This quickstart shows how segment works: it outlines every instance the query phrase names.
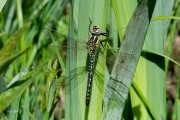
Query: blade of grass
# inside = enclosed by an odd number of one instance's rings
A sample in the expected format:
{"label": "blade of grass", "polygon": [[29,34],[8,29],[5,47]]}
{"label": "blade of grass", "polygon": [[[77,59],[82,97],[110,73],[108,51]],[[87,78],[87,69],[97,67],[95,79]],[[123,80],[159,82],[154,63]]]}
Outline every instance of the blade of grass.
{"label": "blade of grass", "polygon": [[[102,82],[102,84],[103,84],[105,76],[106,70],[106,51],[105,47],[100,49],[98,57],[97,64],[95,68],[96,71],[98,71],[98,74],[94,74],[93,81],[92,91],[91,95],[91,99],[89,107],[89,110],[88,119],[100,120],[102,116],[102,104],[104,92],[104,89],[102,85],[100,89],[97,85],[97,82]],[[106,26],[107,26],[109,22],[110,6],[110,0],[100,1],[96,0],[95,2],[94,0],[94,5],[92,6],[94,11],[91,10],[94,18],[92,19],[93,21],[93,25],[99,26],[101,30],[101,32],[106,32]],[[102,35],[100,39],[101,40],[106,39]],[[96,77],[99,76],[101,77]]]}
{"label": "blade of grass", "polygon": [[[165,112],[166,106],[165,79],[165,59],[166,58],[151,54],[146,52],[145,54],[144,51],[141,55],[135,75],[136,76],[135,81],[139,88],[142,92],[151,107],[153,112],[154,112],[157,119],[166,119],[166,110]],[[169,21],[169,20],[165,19],[167,20],[155,21],[151,21],[149,28],[143,48],[143,49],[163,55],[164,51],[164,42],[167,32],[167,28]],[[133,115],[136,116],[136,119],[143,119],[141,120],[148,119],[152,119],[150,115],[146,110],[147,110],[144,106],[142,102],[136,94],[135,94],[132,89],[131,93],[132,103],[133,108],[137,108],[138,105],[138,110],[133,110]],[[157,1],[155,9],[153,15],[154,17],[157,16],[169,15],[171,11],[172,7],[172,2],[167,0],[166,2],[164,1]],[[168,6],[165,9],[164,6]],[[141,116],[139,116],[139,113],[141,113]],[[163,4],[166,3],[167,5]],[[169,11],[166,10],[168,9]]]}
{"label": "blade of grass", "polygon": [[145,52],[147,54],[153,54],[159,56],[157,57],[161,57],[167,59],[169,61],[170,61],[175,64],[179,67],[180,67],[180,63],[179,63],[171,58],[165,55],[160,53],[156,53],[151,51],[144,50],[141,52]]}
{"label": "blade of grass", "polygon": [[0,12],[1,12],[3,8],[7,1],[8,0],[0,0]]}
{"label": "blade of grass", "polygon": [[[76,110],[73,109],[73,101],[72,96],[73,96],[71,91],[69,91],[72,89],[69,89],[68,93],[69,93],[71,94],[65,95],[65,109],[66,119],[69,120],[73,120],[74,117],[74,119],[78,118],[82,119],[79,116],[81,115],[80,111],[81,112],[80,108],[76,108]],[[74,51],[71,49],[67,49],[67,55],[66,68],[67,76],[69,76],[71,72],[76,66],[76,58],[75,51]],[[74,22],[73,18],[74,12],[74,0],[70,0],[70,17],[69,26],[69,30],[68,30],[69,32],[68,36],[72,37],[73,38],[74,34]],[[68,39],[67,44],[69,47],[73,47],[75,43],[74,39],[70,40],[72,39]],[[80,114],[77,114],[77,116],[74,115],[76,114],[72,111],[76,111]],[[68,83],[68,81],[66,81],[64,82]],[[80,2],[78,0],[76,1]],[[75,104],[80,104],[78,103],[77,103]],[[64,91],[66,92],[68,91]]]}
{"label": "blade of grass", "polygon": [[126,27],[129,21],[131,16],[132,16],[133,12],[134,11],[137,4],[137,1],[124,1],[112,0],[112,3],[116,19],[118,30],[119,36],[122,43],[123,36],[125,31],[125,29],[119,29],[122,28]]}
{"label": "blade of grass", "polygon": [[4,60],[11,55],[19,41],[20,41],[22,36],[24,32],[25,31],[29,28],[30,24],[31,23],[24,25],[24,26],[15,32],[7,41],[5,45],[0,51],[0,57],[1,55],[0,60],[1,61],[3,61]]}
{"label": "blade of grass", "polygon": [[[92,1],[84,0],[80,0],[73,3],[73,19],[70,18],[70,20],[78,20],[74,22],[75,27],[71,26],[69,27],[72,27],[71,31],[71,35],[74,35],[72,30],[74,30],[73,28],[77,27],[77,33],[78,31],[77,38],[78,38],[77,41],[72,41],[71,39],[71,46],[80,40],[87,40],[88,36],[88,30],[89,18],[91,15],[91,13]],[[71,91],[71,119],[84,119],[85,115],[85,100],[86,82],[86,78],[75,90]],[[71,61],[71,57],[73,58],[74,62],[75,63],[71,63],[71,70],[75,68],[84,67],[86,64],[87,53],[86,50],[83,51],[79,49],[77,49],[77,54],[71,54],[70,59]],[[75,49],[74,51],[71,51],[71,53],[76,53]],[[78,48],[82,46],[77,46]],[[68,73],[71,74],[71,71]],[[77,112],[79,113],[77,116]],[[79,13],[76,13],[77,12]],[[75,23],[76,22],[78,23]],[[75,56],[72,56],[73,55]]]}
{"label": "blade of grass", "polygon": [[[88,40],[88,32],[89,18],[91,18],[93,22],[93,25],[97,25],[101,27],[99,28],[104,28],[104,30],[101,30],[104,32],[107,21],[108,15],[105,14],[108,13],[109,10],[110,9],[105,7],[105,2],[96,1],[83,1],[83,0],[78,2],[76,1],[74,5],[75,6],[74,11],[75,12],[74,15],[79,15],[74,17],[78,30],[78,40]],[[69,119],[101,119],[102,105],[102,95],[94,84],[95,82],[93,84],[92,92],[92,96],[90,104],[88,107],[86,107],[85,102],[85,97],[87,82],[87,76],[80,85],[79,85],[77,90],[75,91],[74,89],[72,93],[71,92],[71,97],[70,99],[72,100],[70,104],[72,106],[68,109],[71,109],[70,116],[72,117]],[[78,50],[77,53],[77,68],[86,66],[87,52],[86,50],[82,51],[83,50]],[[79,112],[78,116],[77,114],[77,109]],[[71,62],[75,59],[70,59],[71,61]],[[110,5],[106,3],[106,7],[108,5]],[[80,7],[78,8],[76,10],[76,7]],[[72,57],[73,53],[72,55],[69,57]],[[71,67],[73,65],[72,63]],[[95,80],[94,78],[93,81]]]}
{"label": "blade of grass", "polygon": [[[47,113],[50,113],[50,110],[52,110],[52,108],[54,101],[55,95],[57,88],[56,89],[57,85],[56,85],[58,78],[57,80],[56,74],[58,73],[56,73],[58,62],[57,64],[57,59],[53,64],[52,69],[50,65],[49,72],[47,74],[47,84],[46,88],[47,90],[46,94],[47,92],[46,96],[47,100],[46,105]],[[51,115],[49,114],[47,119],[49,119],[49,118]],[[49,64],[51,64],[50,62]]]}
{"label": "blade of grass", "polygon": [[16,3],[16,1],[11,1],[10,7],[8,13],[7,11],[6,16],[7,14],[5,22],[4,29],[7,35],[8,34],[12,34],[12,30],[14,32],[15,29],[16,31],[16,27],[14,30],[13,22],[14,23],[13,17],[15,13]]}
{"label": "blade of grass", "polygon": [[0,94],[4,92],[5,91],[7,87],[6,82],[3,76],[4,75],[0,75]]}
{"label": "blade of grass", "polygon": [[18,0],[16,1],[17,5],[17,9],[18,23],[20,29],[23,25],[23,18],[22,5],[22,1],[20,0]]}
{"label": "blade of grass", "polygon": [[8,65],[10,65],[12,62],[23,54],[27,52],[30,47],[27,47],[26,49],[22,51],[17,54],[10,57],[7,57],[4,61],[0,62],[0,73],[4,71]]}
{"label": "blade of grass", "polygon": [[[22,111],[23,112],[22,115],[22,119],[30,120],[29,119],[29,114],[27,113],[30,112],[30,100],[29,89],[28,87],[25,93],[25,102],[23,106],[23,109],[27,109]],[[21,106],[20,109],[22,109]],[[27,111],[28,111],[28,112],[27,112]]]}
{"label": "blade of grass", "polygon": [[[120,49],[119,54],[115,62],[116,63],[111,74],[110,80],[109,80],[107,89],[106,89],[104,101],[103,114],[103,119],[109,119],[107,120],[114,119],[120,119],[122,116],[126,98],[127,98],[128,92],[122,93],[121,91],[129,90],[134,73],[139,59],[145,38],[147,32],[154,8],[156,1],[156,0],[150,2],[147,0],[141,0],[141,1],[137,7],[129,23],[124,36],[121,48]],[[117,81],[113,85],[114,80]],[[136,30],[135,30],[131,28],[136,28]],[[120,87],[123,86],[125,87]]]}
{"label": "blade of grass", "polygon": [[0,112],[1,112],[6,108],[23,93],[30,84],[31,84],[35,77],[42,68],[40,67],[39,69],[38,67],[36,71],[36,69],[30,72],[26,75],[19,79],[21,80],[18,81],[4,92],[0,95]]}
{"label": "blade of grass", "polygon": [[5,45],[0,51],[0,74],[5,68],[4,66],[8,65],[14,60],[21,55],[26,52],[29,48],[27,48],[23,51],[14,56],[10,57],[11,55],[14,51],[16,47],[21,39],[22,36],[24,32],[25,31],[29,28],[31,23],[29,23],[25,25],[14,33],[7,41]]}
{"label": "blade of grass", "polygon": [[18,119],[18,114],[21,114],[22,110],[19,106],[21,105],[19,105],[21,100],[21,96],[19,96],[13,103],[10,108],[11,109],[7,110],[9,114],[9,120],[13,120]]}
{"label": "blade of grass", "polygon": [[140,89],[139,89],[137,84],[133,81],[132,82],[132,86],[134,91],[135,89],[136,93],[141,100],[146,109],[147,113],[148,112],[152,119],[157,120],[157,119],[151,107],[146,99]]}
{"label": "blade of grass", "polygon": [[161,20],[168,19],[180,20],[180,17],[176,16],[160,16],[152,18],[152,22],[153,21]]}

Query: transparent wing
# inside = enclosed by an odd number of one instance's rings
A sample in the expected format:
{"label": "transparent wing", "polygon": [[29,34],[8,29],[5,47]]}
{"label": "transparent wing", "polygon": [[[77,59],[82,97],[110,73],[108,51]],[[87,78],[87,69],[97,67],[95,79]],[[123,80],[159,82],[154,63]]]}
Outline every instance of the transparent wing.
{"label": "transparent wing", "polygon": [[[49,43],[50,47],[56,47],[63,50],[70,49],[86,51],[88,52],[87,48],[86,47],[87,44],[86,43],[87,40],[81,40],[75,39],[59,33],[54,30],[51,29],[51,31],[54,38],[53,38],[58,44],[58,41],[62,41],[59,44],[55,45],[51,43]],[[88,70],[86,66],[83,67],[75,68],[76,69],[72,70],[69,76],[62,76],[63,79],[67,81],[64,86],[65,86],[66,94],[68,94],[83,82],[87,82],[87,74]],[[115,48],[111,48],[106,46],[102,46],[100,50],[100,54],[101,58],[105,59],[107,64],[107,67],[109,71],[110,73],[114,64],[118,64],[120,68],[121,67],[119,63],[115,63],[115,59],[119,49]],[[119,83],[118,81],[114,79],[111,83],[111,85],[109,86],[107,86],[107,88],[109,92],[105,94],[112,93],[109,91],[116,91],[117,94],[121,95],[119,92],[125,93],[129,93],[128,92],[127,86],[122,83]],[[93,80],[96,84],[101,92],[103,92],[104,88],[104,75],[102,75],[100,71],[95,70]],[[75,43],[74,47],[69,47],[65,44],[63,42],[64,41],[68,40],[67,39],[76,41],[76,45]],[[115,88],[116,84],[120,84],[120,86],[124,89]],[[124,97],[122,96],[121,97],[121,101],[124,101]],[[117,101],[115,97],[112,97],[113,100]],[[104,54],[104,51],[107,51],[107,54]],[[48,29],[48,33],[49,31],[50,29]],[[63,39],[64,40],[59,40],[61,39]],[[127,70],[129,69],[127,68],[126,68]],[[56,84],[59,85],[59,83]],[[50,39],[52,39],[51,37]]]}
{"label": "transparent wing", "polygon": [[[46,36],[46,41],[44,41],[45,43],[43,44],[48,45],[50,45],[50,47],[56,47],[60,48],[64,50],[71,49],[77,49],[77,45],[78,46],[78,50],[85,50],[85,49],[87,50],[86,46],[87,44],[88,37],[85,39],[77,39],[77,36],[76,35],[72,36],[67,36],[67,34],[65,35],[57,32],[56,30],[48,28],[44,28],[42,31],[42,36]],[[75,45],[72,47],[67,46],[67,40],[73,41],[71,40],[75,41]]]}

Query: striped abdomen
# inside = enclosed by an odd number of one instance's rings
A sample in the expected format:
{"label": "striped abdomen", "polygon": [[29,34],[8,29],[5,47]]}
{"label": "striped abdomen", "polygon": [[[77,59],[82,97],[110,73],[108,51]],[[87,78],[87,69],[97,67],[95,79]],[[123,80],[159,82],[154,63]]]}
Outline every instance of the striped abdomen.
{"label": "striped abdomen", "polygon": [[91,93],[92,86],[93,74],[94,69],[95,55],[94,54],[90,54],[89,64],[88,71],[88,78],[87,85],[86,98],[86,105],[90,105],[89,104]]}

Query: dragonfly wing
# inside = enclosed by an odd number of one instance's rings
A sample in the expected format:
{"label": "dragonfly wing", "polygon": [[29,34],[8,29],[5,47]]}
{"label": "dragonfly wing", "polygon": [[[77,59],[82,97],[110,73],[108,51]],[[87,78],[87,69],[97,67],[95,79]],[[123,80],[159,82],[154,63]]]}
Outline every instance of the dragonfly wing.
{"label": "dragonfly wing", "polygon": [[65,88],[66,92],[64,93],[68,94],[76,88],[83,82],[87,80],[87,71],[86,67],[77,67],[79,68],[75,68],[75,69],[71,71],[69,76],[65,78],[66,82],[65,80]]}
{"label": "dragonfly wing", "polygon": [[[125,101],[126,99],[125,100],[125,95],[128,94],[128,87],[124,84],[123,83],[118,81],[119,80],[114,79],[111,77],[109,81],[109,83],[106,89],[105,95],[106,93],[105,97],[106,96],[111,100],[117,102],[115,103],[120,103]],[[120,85],[122,87],[119,87]],[[118,87],[116,87],[117,85]]]}
{"label": "dragonfly wing", "polygon": [[100,92],[103,93],[103,92],[104,88],[103,90],[104,86],[104,75],[103,75],[97,70],[95,70],[94,76],[94,80]]}
{"label": "dragonfly wing", "polygon": [[[72,37],[67,36],[57,32],[56,30],[50,29],[45,29],[48,30],[50,32],[51,40],[52,41],[47,44],[51,46],[50,47],[59,51],[59,50],[64,53],[65,57],[66,55],[66,50],[68,49],[72,49],[76,51],[84,51],[88,52],[87,48],[87,44],[86,40],[83,40],[75,39]],[[66,92],[64,93],[68,94],[80,85],[85,79],[86,82],[87,78],[87,72],[86,67],[80,67],[73,69],[68,76],[61,76],[61,79],[65,80],[64,85]],[[74,42],[76,43],[72,46],[74,47],[67,46],[67,39],[76,41]],[[57,83],[58,86],[62,84],[58,83]],[[59,80],[60,83],[62,81],[60,80]],[[62,42],[63,40],[64,42],[64,43]],[[65,64],[65,59],[64,62]],[[47,34],[47,31],[46,32]]]}
{"label": "dragonfly wing", "polygon": [[[47,37],[49,37],[49,40],[45,41],[46,43],[44,44],[49,45],[53,47],[56,47],[64,49],[74,49],[83,50],[87,49],[86,47],[87,43],[86,45],[86,39],[82,40],[84,39],[76,39],[75,37],[66,35],[59,33],[55,30],[50,28],[47,28],[43,29],[44,36],[48,36],[45,38],[47,39]],[[67,46],[67,40],[71,40],[76,42],[75,43],[73,47],[71,47]]]}

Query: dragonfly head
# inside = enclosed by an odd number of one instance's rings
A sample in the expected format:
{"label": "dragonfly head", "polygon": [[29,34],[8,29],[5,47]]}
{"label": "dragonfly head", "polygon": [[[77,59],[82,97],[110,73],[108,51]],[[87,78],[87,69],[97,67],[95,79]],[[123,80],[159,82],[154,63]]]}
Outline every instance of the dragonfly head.
{"label": "dragonfly head", "polygon": [[93,31],[92,29],[93,33],[97,33],[95,34],[100,33],[101,33],[99,26],[93,26]]}

